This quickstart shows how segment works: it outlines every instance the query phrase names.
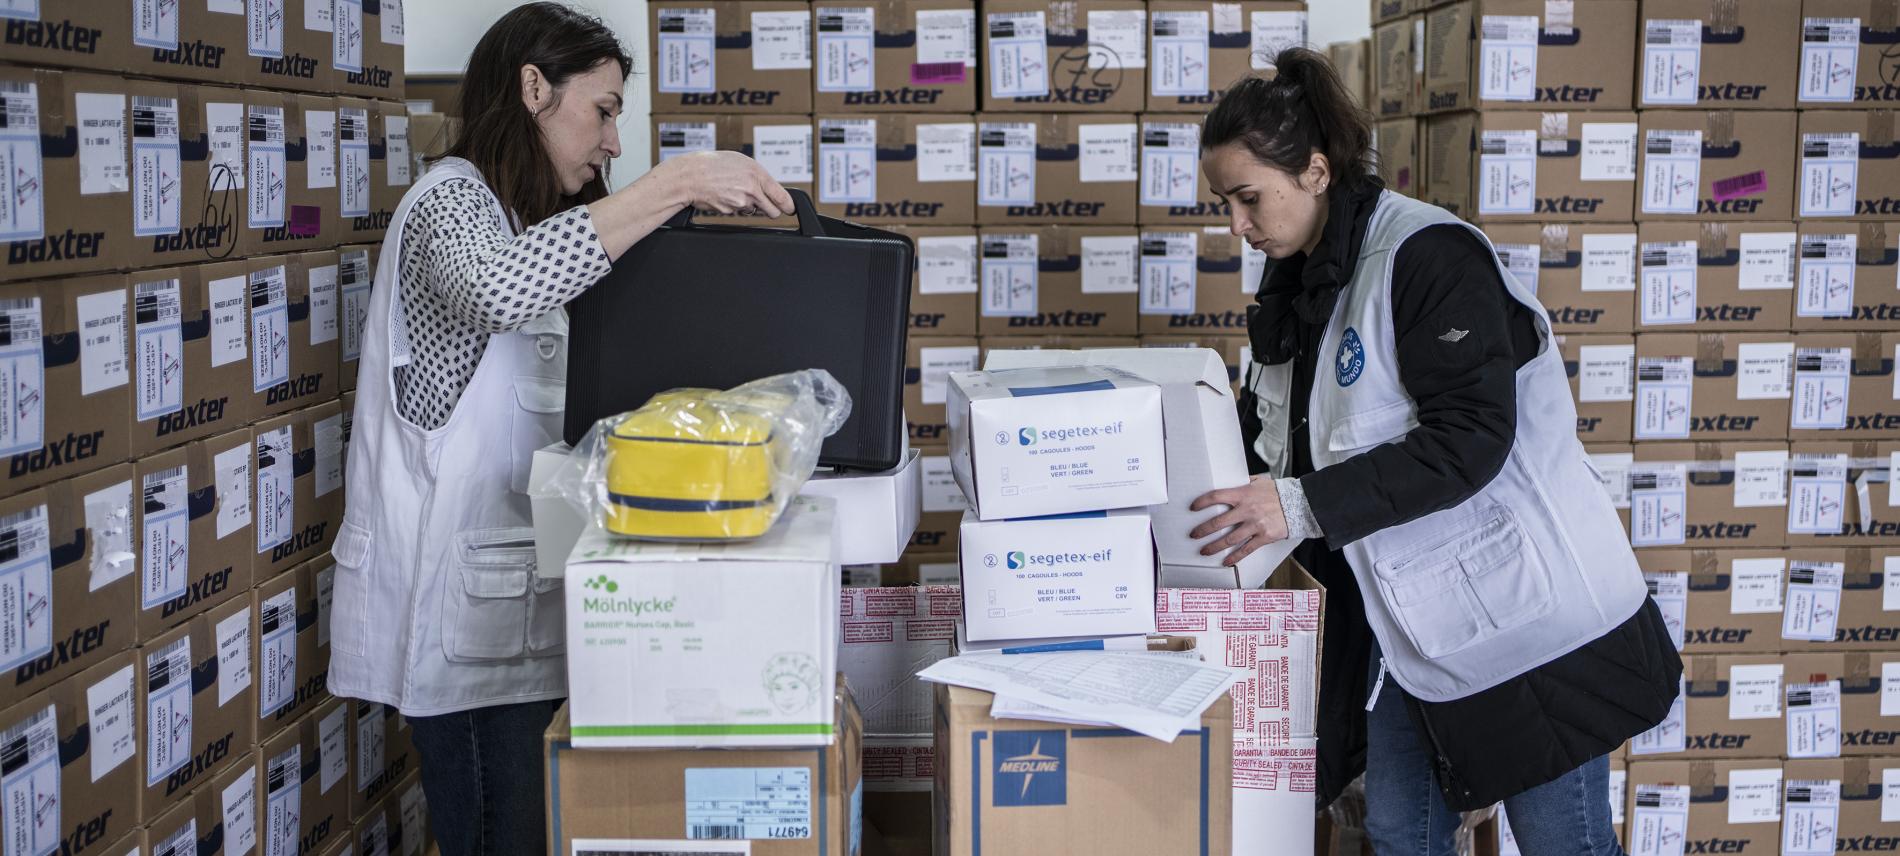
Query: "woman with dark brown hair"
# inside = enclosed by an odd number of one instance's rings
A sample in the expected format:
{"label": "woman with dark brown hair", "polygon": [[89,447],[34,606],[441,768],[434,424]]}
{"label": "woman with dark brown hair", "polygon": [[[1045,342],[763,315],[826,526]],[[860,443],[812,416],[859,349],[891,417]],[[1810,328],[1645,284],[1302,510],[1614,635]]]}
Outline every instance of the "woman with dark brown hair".
{"label": "woman with dark brown hair", "polygon": [[[405,196],[388,228],[366,314],[349,320],[363,327],[344,520],[332,552],[336,562],[330,688],[338,695],[396,706],[413,726],[434,825],[444,854],[525,854],[543,850],[541,736],[565,690],[563,594],[558,576],[537,573],[525,486],[532,454],[557,438],[565,392],[566,304],[607,275],[613,260],[686,206],[731,213],[748,209],[772,216],[792,211],[791,197],[755,161],[733,152],[707,152],[669,159],[618,192],[608,192],[607,163],[620,154],[618,119],[632,58],[602,22],[554,3],[536,2],[514,9],[497,21],[474,48],[462,86],[463,133]],[[691,287],[691,283],[649,283],[640,287]]]}

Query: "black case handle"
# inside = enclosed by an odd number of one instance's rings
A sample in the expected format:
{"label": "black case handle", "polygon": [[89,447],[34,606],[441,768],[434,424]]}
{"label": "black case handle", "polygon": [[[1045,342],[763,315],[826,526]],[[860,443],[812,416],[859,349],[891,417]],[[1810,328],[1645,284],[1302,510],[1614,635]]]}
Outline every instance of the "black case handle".
{"label": "black case handle", "polygon": [[[799,234],[808,237],[824,237],[827,233],[820,222],[820,218],[808,193],[800,189],[785,188],[792,199],[799,224]],[[668,228],[687,228],[693,225],[692,219],[697,209],[689,205],[664,224]]]}

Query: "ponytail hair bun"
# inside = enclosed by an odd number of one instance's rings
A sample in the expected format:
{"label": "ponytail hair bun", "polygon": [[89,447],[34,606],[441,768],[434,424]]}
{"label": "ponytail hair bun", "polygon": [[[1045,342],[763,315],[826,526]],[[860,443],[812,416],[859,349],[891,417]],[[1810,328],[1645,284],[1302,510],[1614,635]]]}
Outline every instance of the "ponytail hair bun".
{"label": "ponytail hair bun", "polygon": [[1242,79],[1229,88],[1203,122],[1200,144],[1203,152],[1238,140],[1259,160],[1296,177],[1306,171],[1313,153],[1324,154],[1330,165],[1333,186],[1349,192],[1370,180],[1373,169],[1369,115],[1355,103],[1325,56],[1305,47],[1284,48],[1273,59],[1274,70]]}

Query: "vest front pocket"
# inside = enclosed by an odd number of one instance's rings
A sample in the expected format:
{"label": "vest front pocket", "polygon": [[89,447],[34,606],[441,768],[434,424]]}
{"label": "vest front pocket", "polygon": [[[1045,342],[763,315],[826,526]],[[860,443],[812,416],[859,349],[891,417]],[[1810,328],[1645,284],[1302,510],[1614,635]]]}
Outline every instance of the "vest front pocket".
{"label": "vest front pocket", "polygon": [[331,613],[331,642],[334,652],[348,656],[360,656],[365,653],[369,628],[370,599],[367,561],[372,544],[372,535],[369,529],[347,513],[338,530],[331,554],[336,566]]}
{"label": "vest front pocket", "polygon": [[565,635],[565,624],[564,581],[559,578],[549,578],[536,575],[533,581],[533,602],[529,620],[528,647],[531,656],[553,655],[564,651]]}
{"label": "vest front pocket", "polygon": [[1495,506],[1476,515],[1446,523],[1449,530],[1457,533],[1373,564],[1381,596],[1401,627],[1423,656],[1433,659],[1450,656],[1507,631],[1546,616],[1552,607],[1550,571],[1536,545],[1526,538],[1514,514],[1507,507]]}
{"label": "vest front pocket", "polygon": [[558,379],[524,376],[514,378],[513,388],[516,405],[512,418],[511,467],[511,490],[520,494],[527,494],[533,458],[536,451],[561,440],[565,398],[565,383]]}
{"label": "vest front pocket", "polygon": [[519,658],[526,654],[535,560],[533,530],[525,526],[469,531],[457,536],[450,576],[445,582],[443,637],[446,657],[453,662],[471,662]]}

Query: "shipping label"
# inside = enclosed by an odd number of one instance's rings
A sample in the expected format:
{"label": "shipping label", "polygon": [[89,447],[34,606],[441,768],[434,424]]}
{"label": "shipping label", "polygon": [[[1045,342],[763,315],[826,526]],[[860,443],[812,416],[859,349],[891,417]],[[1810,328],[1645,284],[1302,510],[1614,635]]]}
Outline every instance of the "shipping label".
{"label": "shipping label", "polygon": [[814,10],[817,33],[817,64],[816,89],[820,92],[860,92],[875,90],[875,60],[874,53],[875,11],[873,7],[825,7]]}
{"label": "shipping label", "polygon": [[978,125],[978,205],[991,207],[1034,204],[1037,173],[1036,147],[1037,127],[1033,122],[985,123]]}
{"label": "shipping label", "polygon": [[1045,11],[1037,10],[1028,12],[990,13],[985,17],[989,41],[989,63],[986,70],[990,83],[990,96],[994,98],[1041,98],[1050,94]]}
{"label": "shipping label", "polygon": [[1799,246],[1798,288],[1795,308],[1797,317],[1851,317],[1853,312],[1858,234],[1812,234],[1801,236]]}
{"label": "shipping label", "polygon": [[1695,322],[1697,301],[1697,245],[1692,241],[1642,244],[1641,264],[1642,268],[1641,323],[1648,325],[1689,324]]}
{"label": "shipping label", "polygon": [[1178,232],[1143,232],[1140,237],[1140,313],[1145,314],[1175,315],[1192,313],[1195,307],[1198,248],[1198,234],[1188,231]]}
{"label": "shipping label", "polygon": [[143,473],[141,486],[143,515],[141,542],[143,568],[141,591],[142,608],[149,610],[184,595],[190,574],[189,547],[189,492],[186,466],[179,466],[163,470]]}
{"label": "shipping label", "polygon": [[876,200],[877,169],[876,152],[877,118],[856,119],[822,119],[818,121],[819,189],[820,203],[872,202]]}
{"label": "shipping label", "polygon": [[143,237],[174,234],[180,229],[182,177],[178,102],[174,98],[134,95],[131,102],[134,235]]}
{"label": "shipping label", "polygon": [[986,317],[1022,317],[1035,315],[1038,311],[1039,240],[1035,233],[1021,234],[993,234],[980,236],[982,289],[981,298],[981,314]]}
{"label": "shipping label", "polygon": [[1636,369],[1636,412],[1635,437],[1640,440],[1669,439],[1685,439],[1690,436],[1693,390],[1693,357],[1638,357]]}
{"label": "shipping label", "polygon": [[164,648],[144,654],[146,666],[146,781],[148,787],[163,781],[174,771],[192,762],[193,750],[192,661],[189,634]]}
{"label": "shipping label", "polygon": [[716,87],[715,39],[715,10],[711,8],[662,8],[657,11],[657,90],[662,93],[712,93]]}

